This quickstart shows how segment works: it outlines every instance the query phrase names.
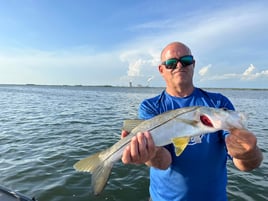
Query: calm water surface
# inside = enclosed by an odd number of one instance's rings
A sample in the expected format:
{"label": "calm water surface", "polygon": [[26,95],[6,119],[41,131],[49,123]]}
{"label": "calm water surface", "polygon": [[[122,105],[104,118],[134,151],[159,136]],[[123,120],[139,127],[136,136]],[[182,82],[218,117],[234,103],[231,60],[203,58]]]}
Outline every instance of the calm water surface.
{"label": "calm water surface", "polygon": [[[161,92],[161,88],[127,88],[105,87],[23,86],[14,86],[0,85],[0,94],[0,185],[16,190],[31,197],[35,197],[40,201],[87,201],[91,200],[102,201],[106,200],[113,201],[148,201],[148,168],[144,166],[124,165],[120,162],[115,165],[110,180],[103,193],[97,198],[90,193],[90,174],[75,172],[72,166],[78,160],[112,145],[120,138],[121,126],[124,119],[137,118],[137,110],[140,103],[143,99],[151,97]],[[220,92],[229,97],[234,104],[237,110],[245,112],[249,119],[248,128],[257,135],[259,145],[264,154],[264,161],[260,168],[248,173],[237,171],[230,162],[228,165],[228,174],[229,178],[228,191],[229,201],[257,201],[268,200],[268,123],[268,90],[232,90],[210,90]]]}

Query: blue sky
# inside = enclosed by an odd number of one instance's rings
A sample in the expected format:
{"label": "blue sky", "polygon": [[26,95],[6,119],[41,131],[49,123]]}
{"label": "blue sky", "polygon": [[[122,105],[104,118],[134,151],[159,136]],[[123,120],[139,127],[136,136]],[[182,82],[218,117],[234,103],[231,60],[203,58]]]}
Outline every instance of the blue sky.
{"label": "blue sky", "polygon": [[205,87],[268,88],[268,11],[268,1],[264,0],[228,0],[224,1],[210,0],[205,1],[155,0],[116,0],[112,1],[96,0],[0,0],[0,84],[26,84],[79,85],[104,85],[127,86],[130,81],[135,85],[164,86],[164,82],[158,72],[159,56],[162,49],[166,44],[175,41],[182,41],[191,48],[196,61],[194,81],[196,86]]}

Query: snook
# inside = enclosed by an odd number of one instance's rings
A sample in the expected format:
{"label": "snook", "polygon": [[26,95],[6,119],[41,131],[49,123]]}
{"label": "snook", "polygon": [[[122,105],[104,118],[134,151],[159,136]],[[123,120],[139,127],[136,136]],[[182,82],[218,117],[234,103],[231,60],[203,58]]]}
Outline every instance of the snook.
{"label": "snook", "polygon": [[229,130],[233,128],[245,128],[246,117],[241,113],[224,109],[218,109],[207,107],[187,107],[184,108],[173,110],[163,113],[151,119],[143,121],[134,121],[134,125],[129,119],[123,129],[127,130],[131,133],[126,137],[120,140],[108,149],[90,156],[77,162],[73,167],[78,171],[88,172],[92,173],[92,184],[93,192],[96,196],[102,191],[105,186],[110,175],[113,164],[121,158],[123,151],[130,141],[132,137],[136,135],[139,132],[146,131],[150,131],[153,139],[156,146],[162,146],[173,143],[175,147],[175,151],[177,156],[181,154],[187,145],[191,137],[203,134],[210,133],[221,130]]}

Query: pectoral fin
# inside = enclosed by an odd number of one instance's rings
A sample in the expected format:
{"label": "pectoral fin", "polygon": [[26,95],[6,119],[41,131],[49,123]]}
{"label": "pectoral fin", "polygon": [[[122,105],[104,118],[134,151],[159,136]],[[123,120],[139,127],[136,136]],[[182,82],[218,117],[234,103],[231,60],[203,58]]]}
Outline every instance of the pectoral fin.
{"label": "pectoral fin", "polygon": [[179,156],[184,150],[188,144],[190,139],[190,137],[181,137],[179,138],[173,138],[172,141],[175,147],[175,150],[176,156]]}

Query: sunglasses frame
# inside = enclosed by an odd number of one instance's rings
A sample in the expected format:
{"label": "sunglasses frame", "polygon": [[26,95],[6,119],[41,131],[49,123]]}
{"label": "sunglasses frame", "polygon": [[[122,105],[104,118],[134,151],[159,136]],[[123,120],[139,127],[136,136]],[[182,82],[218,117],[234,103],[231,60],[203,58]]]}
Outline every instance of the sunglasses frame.
{"label": "sunglasses frame", "polygon": [[[193,64],[194,63],[194,59],[192,55],[185,55],[179,58],[180,59],[175,58],[171,58],[161,63],[163,66],[164,64],[167,69],[173,69],[173,70],[177,68],[177,65],[179,61],[182,65],[182,67],[186,67]],[[189,56],[192,60],[193,61],[189,64],[184,62],[183,60],[186,56],[187,57],[189,58]],[[170,60],[175,60],[176,62],[172,65],[167,65],[167,61],[169,61]]]}

